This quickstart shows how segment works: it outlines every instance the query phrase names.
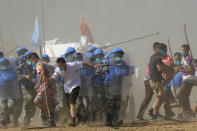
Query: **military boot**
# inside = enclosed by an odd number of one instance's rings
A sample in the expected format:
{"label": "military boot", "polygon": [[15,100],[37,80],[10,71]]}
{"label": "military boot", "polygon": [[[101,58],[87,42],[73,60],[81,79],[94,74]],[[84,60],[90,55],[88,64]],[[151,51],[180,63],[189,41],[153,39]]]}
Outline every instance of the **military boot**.
{"label": "military boot", "polygon": [[69,126],[75,127],[76,125],[76,117],[72,117],[71,119],[71,123],[70,121]]}
{"label": "military boot", "polygon": [[106,120],[105,125],[108,126],[112,127],[113,126],[112,121],[112,117],[110,113],[107,113],[106,116],[107,117]]}
{"label": "military boot", "polygon": [[41,112],[42,125],[45,126],[47,125],[47,117],[45,113]]}

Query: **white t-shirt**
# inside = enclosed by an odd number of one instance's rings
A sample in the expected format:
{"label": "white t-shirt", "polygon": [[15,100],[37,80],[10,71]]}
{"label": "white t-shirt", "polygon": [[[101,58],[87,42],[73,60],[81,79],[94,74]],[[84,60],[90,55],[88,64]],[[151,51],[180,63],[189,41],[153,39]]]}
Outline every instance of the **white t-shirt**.
{"label": "white t-shirt", "polygon": [[54,74],[53,73],[52,78],[54,78],[56,80],[60,77],[64,78],[64,92],[67,93],[71,93],[73,89],[79,86],[81,86],[81,80],[79,72],[79,69],[83,67],[83,66],[82,62],[68,62],[70,63],[66,63],[66,71],[63,71],[63,72],[59,70],[59,67],[56,68]]}
{"label": "white t-shirt", "polygon": [[[192,59],[193,60],[191,56],[188,56],[184,58],[183,56],[182,61],[181,63],[184,69],[187,69],[189,65],[193,64],[192,63]],[[185,80],[191,77],[193,75],[189,73],[183,73],[182,77],[183,79],[184,80]]]}

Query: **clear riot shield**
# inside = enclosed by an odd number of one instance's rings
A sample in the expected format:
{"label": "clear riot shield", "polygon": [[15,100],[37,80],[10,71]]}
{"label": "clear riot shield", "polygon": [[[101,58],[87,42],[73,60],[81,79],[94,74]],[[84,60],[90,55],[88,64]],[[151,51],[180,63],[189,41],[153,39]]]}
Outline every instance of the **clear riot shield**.
{"label": "clear riot shield", "polygon": [[[121,101],[119,115],[121,119],[126,120],[134,120],[135,118],[135,106],[134,95],[133,97],[134,91],[132,85],[132,76],[134,73],[134,66],[130,64],[129,59],[129,58],[126,53],[125,54],[121,61],[123,61],[120,63],[124,63],[120,66],[121,65],[116,65],[110,64],[110,66],[107,64],[102,65],[103,68],[108,67],[109,69],[107,74],[109,75],[109,79],[106,77],[104,81],[103,80],[104,86],[106,82],[106,84],[109,85],[104,87],[104,88],[108,88],[107,93],[106,91],[108,97],[111,95],[121,95]],[[94,88],[91,84],[91,79],[94,74],[95,74],[95,70],[91,70],[85,67],[84,68],[80,70],[80,74],[83,79],[84,77],[87,79],[85,83],[88,85],[85,85],[91,87],[89,88],[90,90]],[[112,78],[115,77],[115,80],[112,80],[111,82],[110,78]],[[90,63],[90,62],[87,57],[85,60]],[[85,92],[87,93],[91,96],[89,91]],[[93,101],[93,103],[96,103],[96,101]],[[89,97],[92,98],[94,97]]]}
{"label": "clear riot shield", "polygon": [[[90,68],[91,67],[85,67],[85,66],[79,70],[80,75],[82,79],[82,87],[80,88],[84,88],[86,89],[82,89],[81,94],[79,95],[84,96],[88,96],[90,99],[92,95],[92,77],[94,74],[95,70]],[[83,56],[83,61],[87,62],[87,63],[91,64],[91,59],[87,53],[84,53]]]}
{"label": "clear riot shield", "polygon": [[[135,68],[130,61],[129,56],[126,52],[123,59],[126,61],[126,66],[127,64],[130,68],[129,67],[130,74],[124,77],[123,83],[122,94],[123,98],[122,96],[122,103],[123,101],[122,106],[125,107],[123,106],[124,104],[127,106],[126,110],[125,114],[125,116],[126,114],[125,119],[132,120],[136,119],[135,118],[135,102],[134,95],[135,91],[134,93],[134,89],[132,82],[133,82],[132,79],[133,75],[135,71]],[[126,101],[126,104],[125,103]]]}
{"label": "clear riot shield", "polygon": [[18,81],[18,77],[17,70],[11,69],[7,69],[9,70],[3,70],[5,71],[1,70],[0,73],[0,96],[7,99],[20,99],[22,97],[21,94]]}
{"label": "clear riot shield", "polygon": [[[76,105],[79,112],[83,117],[82,119],[85,120],[90,119],[90,112],[91,112],[90,110],[91,106],[92,90],[93,89],[92,86],[92,79],[91,77],[93,73],[93,69],[89,68],[91,67],[83,66],[83,68],[79,69],[79,73],[81,77],[81,86],[79,94],[77,100],[77,105]],[[83,54],[83,61],[86,61],[84,62],[90,63],[90,58],[85,54]]]}
{"label": "clear riot shield", "polygon": [[134,73],[134,66],[130,63],[128,54],[126,52],[121,60],[123,64],[123,66],[110,67],[110,75],[117,76],[121,77],[122,82],[121,83],[121,104],[119,113],[120,119],[127,120],[134,120],[135,118],[135,105],[134,94],[134,90],[132,86],[132,76]]}

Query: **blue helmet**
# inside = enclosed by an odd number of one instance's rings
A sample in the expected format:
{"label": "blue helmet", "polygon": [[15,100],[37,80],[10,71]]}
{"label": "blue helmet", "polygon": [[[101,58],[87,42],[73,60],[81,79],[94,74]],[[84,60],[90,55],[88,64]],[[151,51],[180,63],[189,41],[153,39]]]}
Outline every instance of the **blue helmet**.
{"label": "blue helmet", "polygon": [[9,66],[10,63],[8,59],[6,58],[0,58],[0,66]]}
{"label": "blue helmet", "polygon": [[104,55],[103,50],[101,49],[96,49],[94,52],[94,56],[99,55]]}
{"label": "blue helmet", "polygon": [[42,54],[42,58],[45,62],[49,63],[50,61],[50,57],[46,54]]}
{"label": "blue helmet", "polygon": [[26,52],[28,51],[25,47],[19,46],[21,47],[18,47],[16,51],[17,55],[21,56],[22,55]]}
{"label": "blue helmet", "polygon": [[26,50],[26,48],[22,46],[21,46],[17,48],[16,52],[18,52],[22,50]]}
{"label": "blue helmet", "polygon": [[65,54],[70,53],[75,53],[76,52],[75,48],[71,47],[68,47],[65,52]]}
{"label": "blue helmet", "polygon": [[116,48],[111,51],[112,54],[117,53],[123,53],[124,55],[124,51],[120,48]]}
{"label": "blue helmet", "polygon": [[94,58],[94,57],[93,53],[89,52],[85,55],[90,59]]}
{"label": "blue helmet", "polygon": [[19,64],[20,64],[26,60],[28,58],[29,58],[32,53],[31,51],[27,51],[25,54],[20,56],[19,59]]}
{"label": "blue helmet", "polygon": [[27,51],[24,55],[26,57],[30,57],[28,56],[32,54],[32,52],[31,51]]}
{"label": "blue helmet", "polygon": [[42,58],[44,58],[48,57],[48,58],[50,57],[46,54],[42,54]]}
{"label": "blue helmet", "polygon": [[124,55],[124,51],[120,48],[116,48],[111,51],[112,56],[118,56],[122,57]]}
{"label": "blue helmet", "polygon": [[88,48],[88,52],[95,51],[97,48],[94,46],[89,46]]}

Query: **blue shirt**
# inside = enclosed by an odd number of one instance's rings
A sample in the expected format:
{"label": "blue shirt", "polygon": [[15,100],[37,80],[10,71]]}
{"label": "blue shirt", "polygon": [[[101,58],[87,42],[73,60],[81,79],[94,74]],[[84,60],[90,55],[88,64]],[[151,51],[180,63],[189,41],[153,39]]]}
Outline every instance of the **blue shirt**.
{"label": "blue shirt", "polygon": [[174,77],[174,83],[173,80],[170,81],[169,86],[174,86],[174,84],[176,88],[180,87],[182,82],[182,76],[183,74],[183,73],[181,72],[177,73]]}

